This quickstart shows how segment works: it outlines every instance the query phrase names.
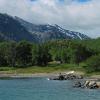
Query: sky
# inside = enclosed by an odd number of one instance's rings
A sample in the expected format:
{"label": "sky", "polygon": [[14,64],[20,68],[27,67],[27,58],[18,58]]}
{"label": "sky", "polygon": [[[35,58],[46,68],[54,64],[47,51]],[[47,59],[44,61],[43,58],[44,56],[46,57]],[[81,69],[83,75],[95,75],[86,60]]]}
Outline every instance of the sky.
{"label": "sky", "polygon": [[32,23],[37,24],[50,24],[52,25],[57,24],[66,29],[83,33],[93,38],[100,37],[100,0],[0,0],[0,13],[6,13],[13,16],[17,16],[22,18]]}

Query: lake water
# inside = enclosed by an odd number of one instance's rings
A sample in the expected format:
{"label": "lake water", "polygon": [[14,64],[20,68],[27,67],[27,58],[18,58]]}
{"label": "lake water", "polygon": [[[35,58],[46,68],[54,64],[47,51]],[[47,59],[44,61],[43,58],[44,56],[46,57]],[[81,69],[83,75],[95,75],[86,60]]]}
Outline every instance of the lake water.
{"label": "lake water", "polygon": [[72,81],[49,81],[45,79],[47,78],[34,78],[32,79],[20,79],[4,80],[0,80],[0,100],[100,100],[100,90],[94,90],[84,89],[80,89],[72,88]]}

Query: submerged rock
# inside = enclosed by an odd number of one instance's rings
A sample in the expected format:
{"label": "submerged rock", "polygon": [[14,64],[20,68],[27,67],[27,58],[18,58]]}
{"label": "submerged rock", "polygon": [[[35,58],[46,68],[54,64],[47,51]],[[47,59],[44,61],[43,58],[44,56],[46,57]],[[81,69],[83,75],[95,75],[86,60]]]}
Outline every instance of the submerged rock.
{"label": "submerged rock", "polygon": [[77,83],[76,81],[73,87],[78,88],[82,86],[81,82],[77,81]]}

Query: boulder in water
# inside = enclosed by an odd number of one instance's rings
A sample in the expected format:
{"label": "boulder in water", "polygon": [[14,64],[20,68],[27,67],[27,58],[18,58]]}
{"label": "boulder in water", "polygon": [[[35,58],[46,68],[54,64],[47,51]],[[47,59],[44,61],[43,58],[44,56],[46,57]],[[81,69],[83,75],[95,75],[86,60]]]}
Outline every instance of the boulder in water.
{"label": "boulder in water", "polygon": [[76,81],[73,87],[78,88],[82,86],[81,82],[77,81],[77,83]]}
{"label": "boulder in water", "polygon": [[94,89],[98,88],[98,86],[96,82],[94,81],[89,81],[88,85],[85,87],[90,89]]}

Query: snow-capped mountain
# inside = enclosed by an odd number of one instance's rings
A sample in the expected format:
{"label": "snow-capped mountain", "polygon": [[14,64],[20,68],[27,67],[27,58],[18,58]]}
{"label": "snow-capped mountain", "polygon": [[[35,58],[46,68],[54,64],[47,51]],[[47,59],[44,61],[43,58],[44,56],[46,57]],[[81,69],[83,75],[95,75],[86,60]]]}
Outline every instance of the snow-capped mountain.
{"label": "snow-capped mountain", "polygon": [[18,17],[15,17],[15,19],[19,21],[21,24],[22,25],[30,32],[33,34],[36,34],[40,40],[40,41],[44,41],[58,39],[78,39],[82,40],[84,39],[88,39],[90,38],[86,35],[82,34],[78,32],[68,30],[64,29],[61,27],[55,24],[56,25],[51,25],[47,24],[43,25],[38,25],[30,23]]}
{"label": "snow-capped mountain", "polygon": [[78,32],[76,32],[64,29],[61,27],[55,24],[56,25],[48,25],[50,24],[42,25],[37,25],[26,21],[18,17],[13,17],[6,14],[0,14],[0,40],[13,40],[17,41],[24,40],[35,42],[44,42],[49,40],[62,39],[78,39],[82,40],[85,39],[89,39],[89,37],[85,35]]}

